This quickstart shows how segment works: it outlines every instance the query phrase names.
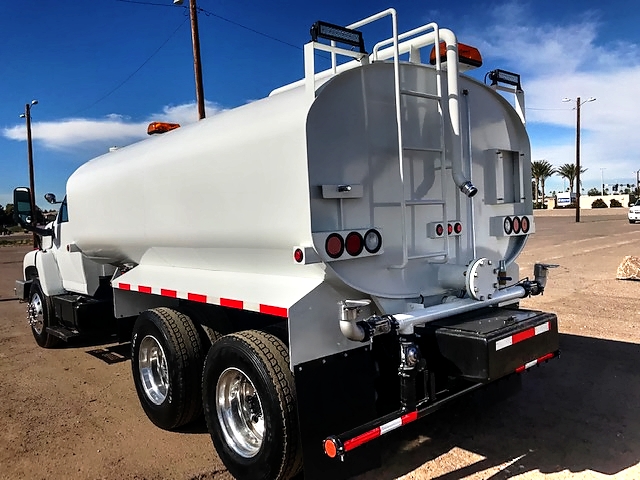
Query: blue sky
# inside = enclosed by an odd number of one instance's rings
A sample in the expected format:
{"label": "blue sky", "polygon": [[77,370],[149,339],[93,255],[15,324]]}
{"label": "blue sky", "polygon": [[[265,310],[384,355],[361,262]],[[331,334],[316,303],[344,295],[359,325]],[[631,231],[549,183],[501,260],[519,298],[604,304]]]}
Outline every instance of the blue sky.
{"label": "blue sky", "polygon": [[[203,72],[208,115],[266,96],[274,88],[298,79],[303,75],[302,47],[309,39],[309,26],[318,19],[344,25],[392,6],[398,11],[401,32],[431,21],[456,32],[460,41],[479,47],[486,63],[472,75],[479,78],[496,67],[520,73],[527,96],[527,118],[534,159],[545,159],[556,165],[575,162],[575,110],[561,98],[598,98],[582,107],[582,163],[588,170],[583,179],[585,188],[599,185],[602,174],[606,183],[632,183],[640,166],[640,29],[640,4],[621,0],[566,2],[556,0],[424,2],[401,0],[394,4],[380,1],[275,2],[198,0]],[[187,8],[173,5],[171,0],[97,0],[66,3],[40,0],[0,3],[0,59],[0,206],[10,202],[13,187],[28,184],[27,157],[24,120],[19,118],[26,102],[39,101],[32,109],[37,201],[44,206],[42,195],[50,190],[62,198],[67,177],[81,164],[115,146],[123,146],[145,137],[148,121],[165,120],[186,123],[196,120],[194,79]],[[367,46],[388,35],[386,30],[364,30]],[[564,188],[562,180],[556,176],[547,182],[547,191]]]}

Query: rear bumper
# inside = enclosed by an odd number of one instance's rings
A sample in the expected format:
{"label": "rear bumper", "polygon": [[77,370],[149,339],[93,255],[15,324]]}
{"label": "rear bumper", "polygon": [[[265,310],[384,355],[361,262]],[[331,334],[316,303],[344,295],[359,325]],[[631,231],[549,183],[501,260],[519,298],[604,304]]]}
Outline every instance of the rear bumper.
{"label": "rear bumper", "polygon": [[506,308],[490,308],[471,314],[460,315],[428,324],[415,331],[421,339],[419,348],[425,353],[426,369],[415,374],[427,374],[459,379],[464,386],[444,394],[425,393],[425,397],[411,405],[406,405],[391,413],[375,419],[343,433],[324,437],[323,446],[325,455],[330,458],[345,458],[346,454],[390,431],[401,427],[431,413],[455,399],[503,377],[521,372],[547,361],[559,355],[559,338],[556,315],[550,313]]}

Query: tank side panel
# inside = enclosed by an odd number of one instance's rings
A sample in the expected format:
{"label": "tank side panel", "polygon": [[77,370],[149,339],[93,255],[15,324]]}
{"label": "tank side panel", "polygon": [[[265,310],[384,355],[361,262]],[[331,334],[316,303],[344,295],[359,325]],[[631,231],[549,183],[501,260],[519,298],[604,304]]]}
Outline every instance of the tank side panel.
{"label": "tank side panel", "polygon": [[129,262],[137,264],[182,266],[188,268],[299,274],[305,269],[292,270],[291,250],[294,245],[309,243],[310,222],[304,120],[308,106],[300,92],[291,92],[276,98],[261,100],[99,157],[78,169],[68,182],[69,218],[77,245],[89,256],[110,263]]}

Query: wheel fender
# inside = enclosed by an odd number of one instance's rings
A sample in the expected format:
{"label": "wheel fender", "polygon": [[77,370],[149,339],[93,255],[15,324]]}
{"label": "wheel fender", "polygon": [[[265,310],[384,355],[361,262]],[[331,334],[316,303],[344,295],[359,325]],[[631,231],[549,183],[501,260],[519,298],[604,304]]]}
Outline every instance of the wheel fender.
{"label": "wheel fender", "polygon": [[30,271],[36,270],[36,257],[39,252],[38,250],[32,250],[27,253],[24,257],[23,262],[23,274],[24,280],[31,280],[32,276]]}
{"label": "wheel fender", "polygon": [[55,295],[65,293],[57,262],[52,252],[48,251],[35,251],[35,266],[37,270],[40,283],[43,293],[49,297]]}

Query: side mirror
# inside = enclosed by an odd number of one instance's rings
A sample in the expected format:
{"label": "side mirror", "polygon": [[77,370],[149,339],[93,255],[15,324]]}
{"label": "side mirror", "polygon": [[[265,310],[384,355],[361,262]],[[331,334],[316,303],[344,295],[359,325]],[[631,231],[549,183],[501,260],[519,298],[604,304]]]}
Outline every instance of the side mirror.
{"label": "side mirror", "polygon": [[39,235],[44,236],[53,236],[53,230],[49,229],[41,228],[31,224],[31,218],[38,218],[32,216],[37,212],[33,212],[31,208],[31,193],[29,188],[23,187],[19,187],[14,190],[13,200],[14,206],[14,219],[20,226],[26,230],[34,232]]}
{"label": "side mirror", "polygon": [[48,193],[44,195],[45,200],[49,203],[52,204],[57,204],[62,203],[57,201],[55,194],[51,193]]}
{"label": "side mirror", "polygon": [[13,202],[14,204],[14,220],[21,226],[26,229],[30,229],[30,221],[33,214],[31,207],[30,189],[24,187],[19,187],[14,190]]}

